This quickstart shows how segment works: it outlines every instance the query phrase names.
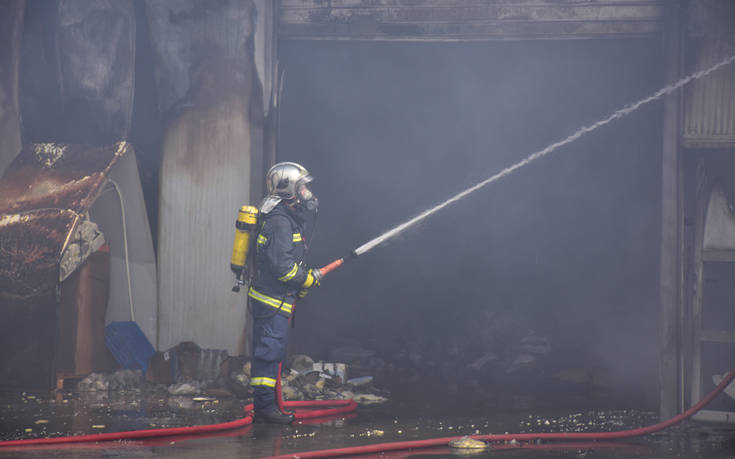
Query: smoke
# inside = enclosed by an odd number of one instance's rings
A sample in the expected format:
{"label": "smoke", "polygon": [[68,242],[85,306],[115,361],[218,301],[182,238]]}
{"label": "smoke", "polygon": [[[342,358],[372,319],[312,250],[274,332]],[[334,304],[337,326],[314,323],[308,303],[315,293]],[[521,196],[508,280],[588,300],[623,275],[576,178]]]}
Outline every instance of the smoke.
{"label": "smoke", "polygon": [[651,95],[639,100],[632,104],[618,110],[606,117],[588,126],[583,126],[569,136],[559,141],[553,143],[523,159],[475,185],[430,208],[409,220],[358,247],[355,251],[356,255],[361,255],[371,250],[391,238],[395,237],[407,229],[444,208],[456,202],[474,192],[514,172],[524,166],[556,150],[577,140],[582,136],[635,111],[641,107],[673,92],[691,81],[708,75],[723,66],[729,64],[735,60],[735,56],[731,56],[714,65],[685,77],[675,83],[665,86]]}
{"label": "smoke", "polygon": [[[618,342],[654,349],[659,221],[660,104],[654,102],[628,117],[563,147],[563,156],[539,159],[501,182],[457,202],[334,274],[302,305],[295,337],[298,348],[324,355],[330,346],[351,341],[398,351],[410,329],[438,347],[472,334],[473,319],[489,311],[508,313],[525,327],[549,336],[567,366],[595,362],[636,374],[656,363],[647,356],[621,354],[614,348]],[[662,87],[660,49],[654,40],[619,41],[468,43],[283,43],[287,80],[282,104],[279,159],[303,162],[316,177],[314,187],[323,205],[309,263],[321,265],[429,207],[472,186],[570,132]]]}

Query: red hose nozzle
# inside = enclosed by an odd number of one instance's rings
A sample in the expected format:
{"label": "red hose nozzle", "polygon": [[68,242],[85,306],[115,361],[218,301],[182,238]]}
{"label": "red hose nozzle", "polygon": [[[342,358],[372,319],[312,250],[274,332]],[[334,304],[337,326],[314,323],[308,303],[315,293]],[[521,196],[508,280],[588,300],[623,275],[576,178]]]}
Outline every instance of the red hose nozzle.
{"label": "red hose nozzle", "polygon": [[346,262],[357,257],[356,251],[351,251],[349,255],[345,257],[336,260],[330,263],[319,269],[321,275],[324,276],[339,267]]}
{"label": "red hose nozzle", "polygon": [[319,269],[321,275],[324,276],[330,272],[334,270],[340,266],[344,263],[344,260],[345,259],[341,258],[334,261]]}

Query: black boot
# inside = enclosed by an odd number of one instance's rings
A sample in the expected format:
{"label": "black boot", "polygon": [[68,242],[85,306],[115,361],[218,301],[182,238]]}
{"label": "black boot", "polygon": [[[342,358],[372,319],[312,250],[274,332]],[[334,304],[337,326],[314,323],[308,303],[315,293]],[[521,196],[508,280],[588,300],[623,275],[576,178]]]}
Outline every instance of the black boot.
{"label": "black boot", "polygon": [[277,406],[271,405],[269,407],[255,411],[254,421],[260,423],[288,424],[292,423],[295,419],[293,414],[285,414],[280,411]]}

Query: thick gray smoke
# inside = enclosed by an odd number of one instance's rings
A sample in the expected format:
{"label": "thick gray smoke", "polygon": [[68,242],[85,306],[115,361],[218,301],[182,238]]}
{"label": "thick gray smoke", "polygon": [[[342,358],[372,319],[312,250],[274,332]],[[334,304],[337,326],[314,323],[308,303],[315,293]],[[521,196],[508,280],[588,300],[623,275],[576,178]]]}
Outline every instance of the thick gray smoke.
{"label": "thick gray smoke", "polygon": [[[655,327],[659,248],[661,107],[655,102],[560,149],[565,154],[537,160],[491,187],[480,189],[331,275],[320,290],[301,304],[295,337],[298,350],[326,356],[331,346],[354,343],[391,352],[417,347],[437,361],[451,359],[447,350],[459,347],[466,353],[480,353],[479,343],[502,345],[498,327],[517,328],[522,335],[530,329],[550,337],[560,366],[603,365],[625,382],[642,380],[655,385]],[[313,173],[322,208],[309,262],[315,266],[326,263],[424,210],[481,182],[567,134],[663,87],[660,47],[654,40],[611,41],[452,43],[283,43],[286,82],[281,113],[279,159],[303,162]]]}
{"label": "thick gray smoke", "polygon": [[456,202],[474,192],[514,172],[524,166],[556,150],[577,140],[582,136],[595,130],[615,120],[634,112],[641,107],[675,91],[691,81],[704,77],[722,67],[731,63],[735,60],[735,56],[730,56],[706,69],[696,72],[660,89],[653,94],[637,101],[616,111],[608,116],[587,126],[582,127],[564,139],[553,143],[473,186],[426,210],[418,215],[358,247],[355,251],[355,255],[362,255],[388,240],[397,236],[407,229],[444,208]]}

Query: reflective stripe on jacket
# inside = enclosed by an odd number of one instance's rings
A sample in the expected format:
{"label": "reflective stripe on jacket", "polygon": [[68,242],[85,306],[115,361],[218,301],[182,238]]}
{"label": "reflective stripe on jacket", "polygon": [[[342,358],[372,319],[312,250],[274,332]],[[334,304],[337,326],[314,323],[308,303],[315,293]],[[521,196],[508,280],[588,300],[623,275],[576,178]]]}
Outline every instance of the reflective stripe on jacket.
{"label": "reflective stripe on jacket", "polygon": [[301,265],[305,252],[303,233],[303,223],[299,220],[285,207],[285,203],[281,202],[270,213],[262,215],[263,219],[256,242],[256,273],[248,295],[264,304],[280,310],[287,315],[291,313],[294,300],[309,271]]}

